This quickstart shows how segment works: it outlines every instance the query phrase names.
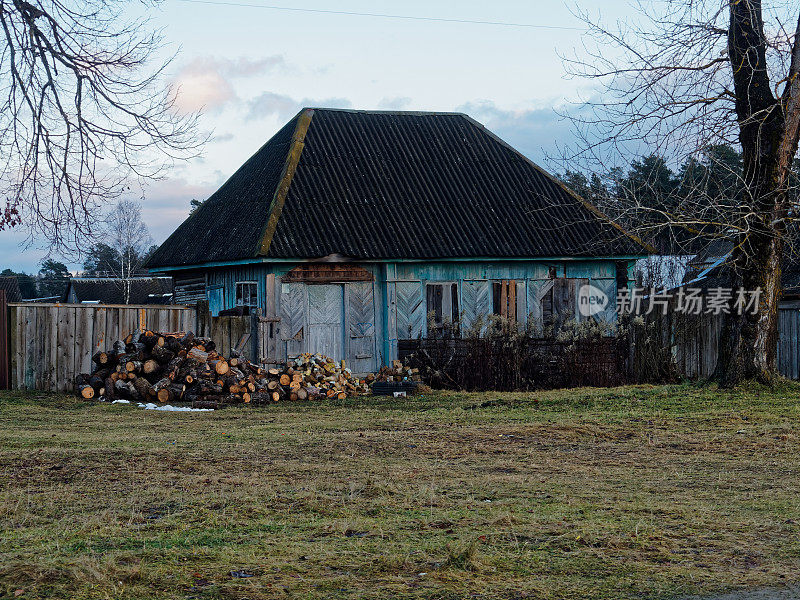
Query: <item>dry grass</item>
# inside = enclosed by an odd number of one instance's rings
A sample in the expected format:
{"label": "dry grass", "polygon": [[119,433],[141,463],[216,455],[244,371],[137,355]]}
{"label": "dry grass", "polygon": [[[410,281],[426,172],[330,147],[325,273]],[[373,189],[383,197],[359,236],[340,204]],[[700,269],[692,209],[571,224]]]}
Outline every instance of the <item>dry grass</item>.
{"label": "dry grass", "polygon": [[643,387],[516,394],[436,394],[408,400],[370,399],[324,404],[283,404],[260,409],[228,409],[214,413],[163,413],[81,402],[71,398],[4,393],[0,398],[0,595],[25,598],[396,598],[655,598],[791,582],[800,568],[799,387],[787,384],[775,390],[750,388],[730,393],[692,386]]}

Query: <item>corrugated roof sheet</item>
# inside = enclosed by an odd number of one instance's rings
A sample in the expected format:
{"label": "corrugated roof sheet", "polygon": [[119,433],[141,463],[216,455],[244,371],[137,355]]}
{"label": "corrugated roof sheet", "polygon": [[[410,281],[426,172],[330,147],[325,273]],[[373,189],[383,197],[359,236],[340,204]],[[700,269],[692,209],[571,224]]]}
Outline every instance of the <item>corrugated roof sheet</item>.
{"label": "corrugated roof sheet", "polygon": [[20,302],[22,298],[18,280],[15,276],[4,277],[0,277],[0,288],[6,292],[6,298],[7,302]]}
{"label": "corrugated roof sheet", "polygon": [[[466,115],[451,113],[407,113],[314,109],[303,148],[266,257],[282,258],[319,258],[335,253],[355,259],[414,259],[489,257],[608,256],[644,254],[644,249],[541,169]],[[250,159],[163,244],[147,266],[152,267],[255,258],[296,127],[297,116]]]}
{"label": "corrugated roof sheet", "polygon": [[[76,302],[98,302],[102,304],[124,304],[124,280],[112,278],[91,278],[79,279],[71,279],[62,299],[62,303],[69,301],[70,291],[75,291]],[[152,278],[135,278],[131,280],[129,304],[161,304],[170,303],[173,290],[173,282],[171,277],[154,277]]]}

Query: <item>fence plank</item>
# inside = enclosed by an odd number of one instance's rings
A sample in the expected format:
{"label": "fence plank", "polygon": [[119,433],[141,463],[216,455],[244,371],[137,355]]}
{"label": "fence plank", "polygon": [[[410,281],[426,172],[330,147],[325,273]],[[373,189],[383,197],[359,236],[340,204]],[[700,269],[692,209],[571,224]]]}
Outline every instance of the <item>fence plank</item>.
{"label": "fence plank", "polygon": [[37,354],[36,352],[40,347],[36,340],[37,316],[37,312],[35,307],[28,307],[24,309],[25,336],[21,347],[22,355],[22,389],[32,390],[37,389],[36,384],[36,371],[37,365],[35,361]]}
{"label": "fence plank", "polygon": [[75,344],[74,371],[80,373],[89,373],[92,368],[91,358],[94,353],[93,340],[93,329],[94,321],[90,317],[90,309],[82,307],[76,307],[76,325]]}

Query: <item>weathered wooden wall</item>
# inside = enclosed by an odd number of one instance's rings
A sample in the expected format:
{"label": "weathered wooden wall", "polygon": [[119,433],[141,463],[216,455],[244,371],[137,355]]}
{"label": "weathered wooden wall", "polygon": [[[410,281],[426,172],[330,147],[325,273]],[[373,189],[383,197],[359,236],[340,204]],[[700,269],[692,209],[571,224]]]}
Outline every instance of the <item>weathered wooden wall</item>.
{"label": "weathered wooden wall", "polygon": [[[718,342],[722,332],[723,314],[711,314],[689,315],[672,312],[665,316],[657,315],[648,318],[649,325],[647,335],[661,336],[664,347],[670,347],[679,375],[691,379],[705,379],[713,375],[718,359]],[[796,380],[800,378],[800,308],[780,306],[779,312],[778,372],[785,377]],[[657,320],[656,327],[651,326]]]}
{"label": "weathered wooden wall", "polygon": [[779,319],[778,369],[781,374],[790,379],[800,379],[800,310],[796,307],[782,307],[779,311]]}
{"label": "weathered wooden wall", "polygon": [[138,329],[148,329],[165,332],[194,330],[196,322],[196,309],[180,306],[76,305],[27,303],[29,304],[9,304],[9,330],[12,388],[51,391],[70,391],[76,374],[90,372],[92,355],[98,351],[107,349],[115,341]]}

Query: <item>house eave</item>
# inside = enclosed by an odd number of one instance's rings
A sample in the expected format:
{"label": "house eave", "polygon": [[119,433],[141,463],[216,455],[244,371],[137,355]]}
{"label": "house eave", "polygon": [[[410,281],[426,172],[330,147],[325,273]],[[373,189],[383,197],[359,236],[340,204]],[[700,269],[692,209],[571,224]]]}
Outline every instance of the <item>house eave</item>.
{"label": "house eave", "polygon": [[[409,263],[444,262],[538,262],[566,261],[573,262],[584,261],[635,260],[646,258],[649,254],[638,254],[634,255],[580,256],[557,256],[517,257],[480,256],[472,257],[416,258],[385,258],[353,259],[347,261],[355,264],[378,263],[404,264]],[[186,265],[152,267],[148,270],[152,273],[168,272],[258,264],[270,264],[303,263],[322,262],[324,258],[319,257],[315,258],[260,258],[242,259],[231,261],[216,261]]]}

